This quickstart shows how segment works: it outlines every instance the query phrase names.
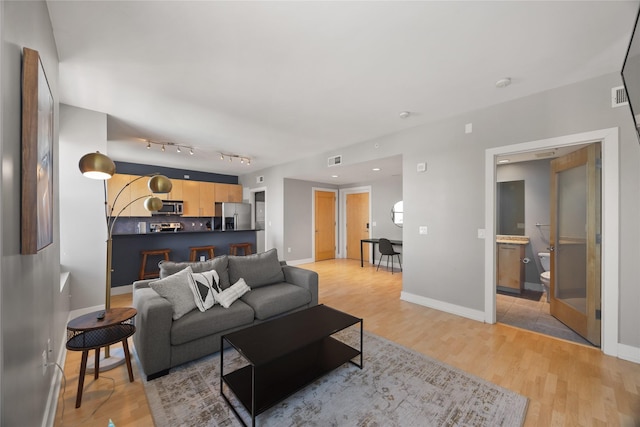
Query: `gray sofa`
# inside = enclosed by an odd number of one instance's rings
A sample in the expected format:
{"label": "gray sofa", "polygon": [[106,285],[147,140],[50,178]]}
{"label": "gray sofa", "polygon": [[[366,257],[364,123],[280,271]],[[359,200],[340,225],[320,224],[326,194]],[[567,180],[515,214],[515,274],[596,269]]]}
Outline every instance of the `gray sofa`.
{"label": "gray sofa", "polygon": [[136,281],[133,285],[133,305],[138,311],[135,321],[137,330],[133,337],[135,347],[142,369],[149,380],[165,375],[174,367],[220,350],[221,336],[236,330],[318,304],[318,276],[316,272],[286,265],[278,260],[276,251],[273,249],[264,253],[245,256],[221,256],[207,261],[178,263],[164,261],[160,263],[160,279],[185,275],[184,269],[188,267],[195,273],[215,270],[219,276],[220,287],[225,290],[242,278],[251,289],[227,308],[217,304],[203,312],[196,308],[174,320],[175,305],[156,291],[158,279]]}

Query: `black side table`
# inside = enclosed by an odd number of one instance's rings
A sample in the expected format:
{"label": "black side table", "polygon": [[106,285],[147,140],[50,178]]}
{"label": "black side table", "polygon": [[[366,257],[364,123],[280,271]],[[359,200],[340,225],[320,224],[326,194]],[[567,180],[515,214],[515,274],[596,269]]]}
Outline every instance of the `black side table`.
{"label": "black side table", "polygon": [[89,313],[71,320],[67,326],[67,338],[66,349],[74,351],[82,351],[82,357],[76,402],[76,409],[81,406],[83,387],[89,350],[95,350],[95,363],[94,378],[99,379],[99,364],[100,348],[120,342],[123,346],[130,382],[134,381],[127,339],[134,334],[136,330],[133,319],[137,313],[136,309],[128,307],[126,308],[115,308],[107,310],[103,319],[97,318],[100,311]]}

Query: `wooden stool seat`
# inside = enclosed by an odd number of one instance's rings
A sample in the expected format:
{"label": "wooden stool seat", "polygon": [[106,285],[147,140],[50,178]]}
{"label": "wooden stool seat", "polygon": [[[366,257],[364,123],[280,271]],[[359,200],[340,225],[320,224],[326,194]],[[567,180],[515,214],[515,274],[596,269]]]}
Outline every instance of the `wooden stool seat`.
{"label": "wooden stool seat", "polygon": [[146,267],[148,256],[163,256],[165,261],[169,261],[169,253],[172,251],[169,249],[156,249],[152,250],[146,250],[140,251],[142,258],[139,273],[139,280],[159,277],[159,270],[155,271],[147,271]]}
{"label": "wooden stool seat", "polygon": [[209,245],[209,246],[190,247],[190,261],[193,262],[197,260],[197,256],[199,252],[207,252],[210,260],[214,258],[214,252],[215,246],[213,246]]}
{"label": "wooden stool seat", "polygon": [[248,242],[243,242],[245,243],[238,243],[230,244],[230,255],[238,255],[237,252],[238,248],[243,250],[243,255],[250,255],[252,252],[252,244]]}

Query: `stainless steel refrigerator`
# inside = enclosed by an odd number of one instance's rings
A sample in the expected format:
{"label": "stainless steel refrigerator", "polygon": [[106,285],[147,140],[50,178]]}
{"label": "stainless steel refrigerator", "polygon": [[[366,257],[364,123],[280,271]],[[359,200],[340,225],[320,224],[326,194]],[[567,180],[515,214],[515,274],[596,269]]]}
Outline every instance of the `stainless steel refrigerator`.
{"label": "stainless steel refrigerator", "polygon": [[221,216],[222,230],[251,230],[251,204],[247,203],[225,203],[216,203],[215,209],[216,213],[216,216]]}

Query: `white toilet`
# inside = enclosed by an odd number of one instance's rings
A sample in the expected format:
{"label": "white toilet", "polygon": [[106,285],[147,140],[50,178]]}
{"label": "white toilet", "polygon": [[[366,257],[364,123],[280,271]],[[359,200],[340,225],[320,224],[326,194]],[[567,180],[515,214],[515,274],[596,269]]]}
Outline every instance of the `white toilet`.
{"label": "white toilet", "polygon": [[540,279],[545,291],[547,302],[549,302],[550,282],[550,252],[540,252],[538,254],[544,271],[540,275]]}

